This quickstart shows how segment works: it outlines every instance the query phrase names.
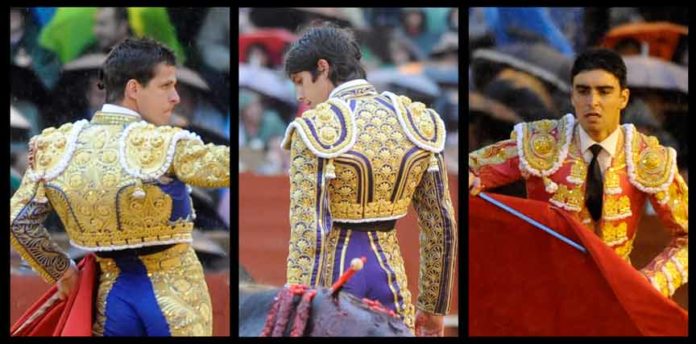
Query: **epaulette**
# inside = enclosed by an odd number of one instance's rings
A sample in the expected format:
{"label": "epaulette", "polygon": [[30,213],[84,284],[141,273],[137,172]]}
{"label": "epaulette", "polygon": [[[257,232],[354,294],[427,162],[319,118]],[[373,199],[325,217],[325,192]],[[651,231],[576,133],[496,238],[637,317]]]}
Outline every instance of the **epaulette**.
{"label": "epaulette", "polygon": [[330,159],[334,158],[352,148],[356,141],[356,126],[350,109],[345,102],[337,98],[329,98],[331,99],[317,105],[315,109],[305,111],[301,117],[294,120],[288,127],[281,145],[285,149],[290,149],[292,137],[292,134],[296,131],[305,144],[317,157]]}
{"label": "epaulette", "polygon": [[148,181],[154,180],[165,174],[171,165],[176,149],[176,143],[182,139],[186,139],[201,140],[199,136],[184,129],[168,126],[155,126],[144,121],[140,121],[129,124],[123,132],[120,138],[119,147],[119,156],[121,166],[132,176],[141,180]]}
{"label": "epaulette", "polygon": [[67,166],[76,148],[76,142],[79,135],[82,130],[89,122],[86,120],[81,120],[76,122],[64,124],[58,128],[51,127],[43,130],[41,134],[34,136],[29,143],[29,158],[31,169],[28,177],[34,181],[49,181],[60,175]]}
{"label": "epaulette", "polygon": [[673,148],[660,145],[656,137],[652,136],[648,136],[638,132],[632,124],[625,124],[625,150],[629,179],[632,184],[643,192],[650,193],[655,193],[666,190],[672,182],[674,177],[677,172],[676,157],[676,152]]}
{"label": "epaulette", "polygon": [[558,186],[548,178],[560,168],[568,153],[568,150],[572,137],[575,120],[573,114],[567,114],[559,120],[542,120],[516,124],[510,138],[516,141],[520,165],[520,170],[525,173],[539,177],[543,179],[547,192],[555,192]]}
{"label": "epaulette", "polygon": [[405,96],[398,96],[390,92],[381,93],[389,98],[394,106],[400,123],[410,141],[420,148],[433,153],[440,153],[444,148],[446,133],[444,123],[437,112],[427,107],[422,102],[414,102],[409,98]]}

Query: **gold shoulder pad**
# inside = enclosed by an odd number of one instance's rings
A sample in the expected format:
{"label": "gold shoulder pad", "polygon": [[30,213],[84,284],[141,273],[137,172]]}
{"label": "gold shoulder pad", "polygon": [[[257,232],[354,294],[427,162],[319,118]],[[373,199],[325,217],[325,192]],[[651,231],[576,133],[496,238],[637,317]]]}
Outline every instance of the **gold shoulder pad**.
{"label": "gold shoulder pad", "polygon": [[121,137],[120,148],[121,162],[122,166],[130,175],[147,180],[157,179],[166,173],[172,162],[176,148],[177,141],[181,139],[194,139],[201,140],[198,136],[183,129],[169,126],[158,126],[143,121],[133,123],[126,128]]}
{"label": "gold shoulder pad", "polygon": [[644,135],[636,130],[634,126],[630,124],[624,125],[626,142],[625,151],[630,182],[639,189],[647,193],[656,193],[667,189],[672,182],[677,169],[676,162],[676,152],[673,148],[660,145],[656,137]]}
{"label": "gold shoulder pad", "polygon": [[567,114],[559,120],[542,120],[531,122],[516,124],[510,138],[517,141],[518,153],[520,160],[520,167],[527,172],[538,177],[545,177],[557,172],[568,153],[568,148],[572,138],[572,131],[574,127],[574,118],[572,114]]}
{"label": "gold shoulder pad", "polygon": [[29,159],[33,171],[31,177],[34,181],[43,180],[50,180],[58,176],[67,166],[76,148],[76,142],[80,132],[88,124],[88,120],[82,120],[72,123],[67,123],[57,128],[52,127],[44,129],[41,134],[37,135],[30,140],[30,154]]}
{"label": "gold shoulder pad", "polygon": [[409,98],[405,96],[397,96],[390,92],[384,92],[383,94],[390,98],[396,109],[397,115],[402,126],[408,138],[417,146],[430,152],[439,153],[443,151],[446,136],[445,125],[441,118],[437,112],[427,107],[422,102],[414,102]]}
{"label": "gold shoulder pad", "polygon": [[333,158],[351,149],[356,140],[356,129],[354,120],[349,107],[345,102],[337,98],[332,98],[318,105],[315,109],[309,110],[304,112],[301,118],[297,118],[288,126],[285,136],[281,145],[284,149],[290,149],[291,144],[292,134],[297,131],[302,140],[313,153],[322,158]]}

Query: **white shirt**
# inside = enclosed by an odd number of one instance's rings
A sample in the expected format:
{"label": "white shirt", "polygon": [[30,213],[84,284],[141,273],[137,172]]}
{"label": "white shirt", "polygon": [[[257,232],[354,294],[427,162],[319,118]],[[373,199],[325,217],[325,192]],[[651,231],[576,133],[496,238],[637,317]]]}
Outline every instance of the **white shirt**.
{"label": "white shirt", "polygon": [[610,165],[613,158],[615,157],[617,149],[617,143],[621,133],[620,126],[617,127],[606,139],[599,143],[593,140],[579,124],[578,127],[578,133],[580,144],[580,148],[584,159],[588,164],[591,162],[593,155],[590,148],[593,144],[599,144],[602,148],[597,157],[602,174],[603,174]]}
{"label": "white shirt", "polygon": [[104,104],[102,107],[101,112],[110,113],[115,113],[128,115],[138,117],[136,118],[141,118],[141,116],[136,112],[128,108],[112,104]]}

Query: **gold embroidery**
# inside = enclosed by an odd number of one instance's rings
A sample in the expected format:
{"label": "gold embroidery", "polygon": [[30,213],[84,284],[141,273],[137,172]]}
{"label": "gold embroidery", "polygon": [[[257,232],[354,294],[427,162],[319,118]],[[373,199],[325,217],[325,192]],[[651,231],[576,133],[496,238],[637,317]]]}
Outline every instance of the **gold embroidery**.
{"label": "gold embroidery", "polygon": [[111,259],[107,259],[96,257],[99,267],[99,282],[96,300],[95,315],[95,322],[93,323],[92,332],[94,336],[103,336],[106,317],[107,298],[120,273],[119,269],[115,262]]}
{"label": "gold embroidery", "polygon": [[317,250],[316,245],[318,238],[317,228],[320,224],[316,214],[316,207],[320,200],[317,197],[317,176],[319,168],[319,159],[314,156],[305,145],[304,141],[299,138],[299,134],[295,133],[292,137],[292,141],[290,177],[291,182],[290,189],[290,237],[289,252],[287,262],[287,283],[313,286],[311,279],[314,265],[320,263],[314,261]]}
{"label": "gold embroidery", "polygon": [[52,209],[48,203],[39,203],[32,201],[33,193],[36,183],[31,181],[25,176],[20,187],[11,200],[10,239],[12,246],[31,267],[41,276],[43,280],[51,284],[56,282],[70,266],[70,259],[55,243],[50,240],[50,235],[42,225]]}
{"label": "gold embroidery", "polygon": [[350,149],[356,134],[354,121],[351,111],[343,101],[331,98],[325,102],[318,104],[316,108],[311,110],[305,111],[302,116],[291,123],[282,144],[287,149],[291,147],[290,139],[295,131],[298,130],[302,132],[300,138],[305,140],[305,144],[314,154],[323,158],[332,158]]}
{"label": "gold embroidery", "polygon": [[603,217],[606,220],[614,220],[626,218],[632,216],[632,213],[630,203],[630,198],[625,195],[619,196],[609,195],[604,196]]}
{"label": "gold embroidery", "polygon": [[586,181],[587,166],[583,159],[575,159],[572,164],[570,174],[567,178],[568,181],[575,184],[582,184]]}
{"label": "gold embroidery", "polygon": [[568,125],[572,125],[572,119],[567,120],[565,118],[561,120],[543,120],[521,124],[522,135],[522,151],[524,155],[520,157],[527,166],[522,166],[539,172],[552,170],[559,164],[563,154],[567,154],[568,138],[566,133]]}
{"label": "gold embroidery", "polygon": [[212,306],[202,267],[196,256],[195,252],[189,244],[179,244],[164,251],[139,257],[146,268],[152,284],[158,304],[169,325],[171,336],[212,336]]}
{"label": "gold embroidery", "polygon": [[616,224],[608,222],[605,222],[601,232],[602,239],[607,245],[612,246],[620,245],[628,240],[627,233],[627,226],[626,222],[621,222]]}
{"label": "gold embroidery", "polygon": [[580,211],[583,207],[584,199],[584,195],[582,191],[581,187],[569,187],[563,184],[559,184],[557,191],[553,195],[550,200],[551,203],[567,210],[576,211],[574,212]]}
{"label": "gold embroidery", "polygon": [[422,102],[414,102],[406,96],[401,96],[392,98],[400,109],[401,120],[403,129],[414,142],[417,146],[432,152],[437,153],[441,152],[444,144],[445,136],[445,126],[439,115],[433,110],[427,108]]}
{"label": "gold embroidery", "polygon": [[42,131],[42,134],[34,138],[37,149],[35,153],[34,162],[34,171],[39,173],[49,171],[55,168],[60,162],[63,157],[66,153],[68,148],[67,141],[68,140],[74,125],[73,123],[67,123],[58,128],[47,128]]}
{"label": "gold embroidery", "polygon": [[682,280],[681,275],[678,270],[675,264],[671,261],[667,261],[664,266],[663,270],[666,276],[669,276],[669,281],[671,286],[670,290],[670,294],[672,294],[676,288],[682,284]]}
{"label": "gold embroidery", "polygon": [[[354,220],[402,216],[406,214],[414,190],[428,166],[428,153],[420,149],[406,157],[406,153],[415,148],[404,133],[395,114],[376,101],[359,102],[356,108],[356,124],[365,123],[364,127],[360,126],[360,131],[366,133],[359,135],[352,149],[353,154],[344,154],[337,158],[335,165],[337,178],[332,180],[328,185],[332,216],[336,220]],[[392,196],[396,191],[396,198],[392,202]],[[356,198],[360,189],[361,199]],[[372,192],[372,200],[367,196]]]}
{"label": "gold embroidery", "polygon": [[[336,252],[341,231],[337,228],[332,228],[329,232],[326,238],[326,246],[323,253],[324,257],[324,266],[323,271],[319,271],[322,277],[320,285],[326,287],[330,287],[333,282],[333,273],[336,268],[334,265],[335,261]],[[341,264],[338,269],[342,268]],[[344,246],[344,249],[348,246]]]}
{"label": "gold embroidery", "polygon": [[605,172],[604,181],[604,187],[605,193],[610,194],[617,194],[621,193],[621,190],[618,173],[611,168],[610,168]]}
{"label": "gold embroidery", "polygon": [[449,310],[449,302],[453,281],[453,275],[456,263],[457,241],[457,227],[454,221],[454,212],[449,195],[448,184],[446,174],[442,174],[442,180],[438,182],[436,176],[427,173],[414,195],[414,207],[418,214],[419,226],[421,230],[420,259],[420,277],[419,294],[416,307],[423,310],[439,314],[447,314]]}
{"label": "gold embroidery", "polygon": [[619,246],[615,247],[613,247],[614,251],[623,259],[628,262],[630,258],[629,256],[632,251],[633,247],[633,239],[629,239],[631,240],[628,240],[623,244]]}
{"label": "gold embroidery", "polygon": [[[406,275],[402,256],[400,252],[396,231],[390,231],[388,232],[376,232],[377,241],[382,249],[386,258],[386,262],[393,272],[398,291],[393,291],[402,297],[402,303],[395,302],[396,312],[402,316],[406,325],[413,331],[415,324],[415,307],[412,303],[411,298],[411,294],[408,288]],[[384,271],[389,275],[388,271]],[[392,284],[390,280],[390,288]],[[376,253],[377,257],[380,255]]]}
{"label": "gold embroidery", "polygon": [[501,164],[517,156],[517,149],[514,145],[514,141],[510,140],[505,140],[480,149],[476,151],[469,153],[469,169],[477,173],[482,166]]}
{"label": "gold embroidery", "polygon": [[170,169],[182,182],[199,187],[212,188],[229,187],[230,183],[230,170],[229,168],[230,150],[229,146],[222,146],[210,144],[204,144],[195,140],[180,140],[177,143],[172,165]]}
{"label": "gold embroidery", "polygon": [[[191,217],[170,223],[173,199],[152,182],[145,183],[125,170],[136,169],[136,173],[148,173],[162,170],[171,164],[171,172],[183,182],[205,187],[229,186],[229,147],[205,145],[180,134],[187,134],[180,129],[168,127],[157,127],[133,123],[136,117],[116,114],[96,113],[92,122],[81,130],[74,145],[59,133],[70,130],[71,125],[46,131],[46,136],[35,142],[37,157],[52,156],[51,147],[73,147],[74,151],[64,168],[45,183],[45,193],[63,223],[72,242],[87,249],[103,247],[122,248],[165,242],[190,242],[193,223]],[[129,135],[123,137],[124,128],[130,122],[132,126]],[[135,192],[137,188],[143,191],[140,198]],[[175,147],[170,143],[181,137]],[[49,151],[45,154],[40,147]]]}
{"label": "gold embroidery", "polygon": [[667,285],[667,280],[664,274],[660,271],[658,271],[653,275],[652,280],[653,285],[656,287],[658,291],[660,291],[663,295],[668,296],[670,295]]}
{"label": "gold embroidery", "polygon": [[[660,146],[656,138],[651,136],[646,136],[634,130],[632,144],[632,160],[635,170],[631,175],[633,182],[645,188],[658,188],[667,183],[672,175],[674,166],[673,158],[667,147]],[[640,145],[642,140],[647,146]]]}

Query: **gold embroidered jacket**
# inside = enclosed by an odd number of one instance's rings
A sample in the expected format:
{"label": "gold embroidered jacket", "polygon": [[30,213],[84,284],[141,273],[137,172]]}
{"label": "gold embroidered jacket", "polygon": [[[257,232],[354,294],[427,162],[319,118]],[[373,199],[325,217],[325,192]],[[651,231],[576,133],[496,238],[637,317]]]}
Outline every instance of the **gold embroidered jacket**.
{"label": "gold embroidered jacket", "polygon": [[354,80],[340,86],[328,100],[294,120],[288,127],[282,146],[291,150],[291,165],[289,177],[291,182],[290,209],[291,236],[287,269],[287,282],[317,285],[325,264],[323,254],[332,222],[369,222],[398,219],[406,215],[408,207],[412,202],[417,213],[421,232],[420,241],[420,290],[418,305],[420,309],[441,314],[448,312],[455,261],[457,241],[456,223],[449,193],[446,169],[442,153],[445,137],[444,124],[437,113],[423,104],[389,92],[378,94],[372,85],[363,80]]}
{"label": "gold embroidered jacket", "polygon": [[23,178],[21,186],[11,199],[10,222],[10,236],[12,245],[47,282],[54,283],[70,265],[70,259],[51,240],[42,223],[51,211],[55,210],[64,225],[72,245],[91,251],[116,250],[169,243],[190,242],[195,215],[185,184],[203,187],[229,187],[229,146],[204,145],[198,136],[183,129],[166,126],[157,127],[128,115],[97,112],[90,122],[83,120],[63,125],[58,128],[48,128],[30,140],[30,165]]}
{"label": "gold embroidered jacket", "polygon": [[668,247],[641,271],[664,296],[671,296],[677,288],[688,281],[688,187],[676,168],[676,153],[674,149],[661,146],[655,138],[638,133],[632,124],[626,124],[622,126],[614,158],[604,174],[604,189],[602,217],[597,224],[593,222],[584,202],[586,176],[588,165],[583,158],[577,132],[578,128],[571,113],[559,120],[544,120],[516,125],[509,139],[483,148],[469,154],[470,171],[480,178],[482,189],[492,188],[513,182],[522,178],[526,179],[527,196],[532,199],[547,201],[574,214],[590,228],[599,227],[603,241],[624,259],[630,262],[629,255],[632,249],[640,217],[648,199],[673,239]]}

